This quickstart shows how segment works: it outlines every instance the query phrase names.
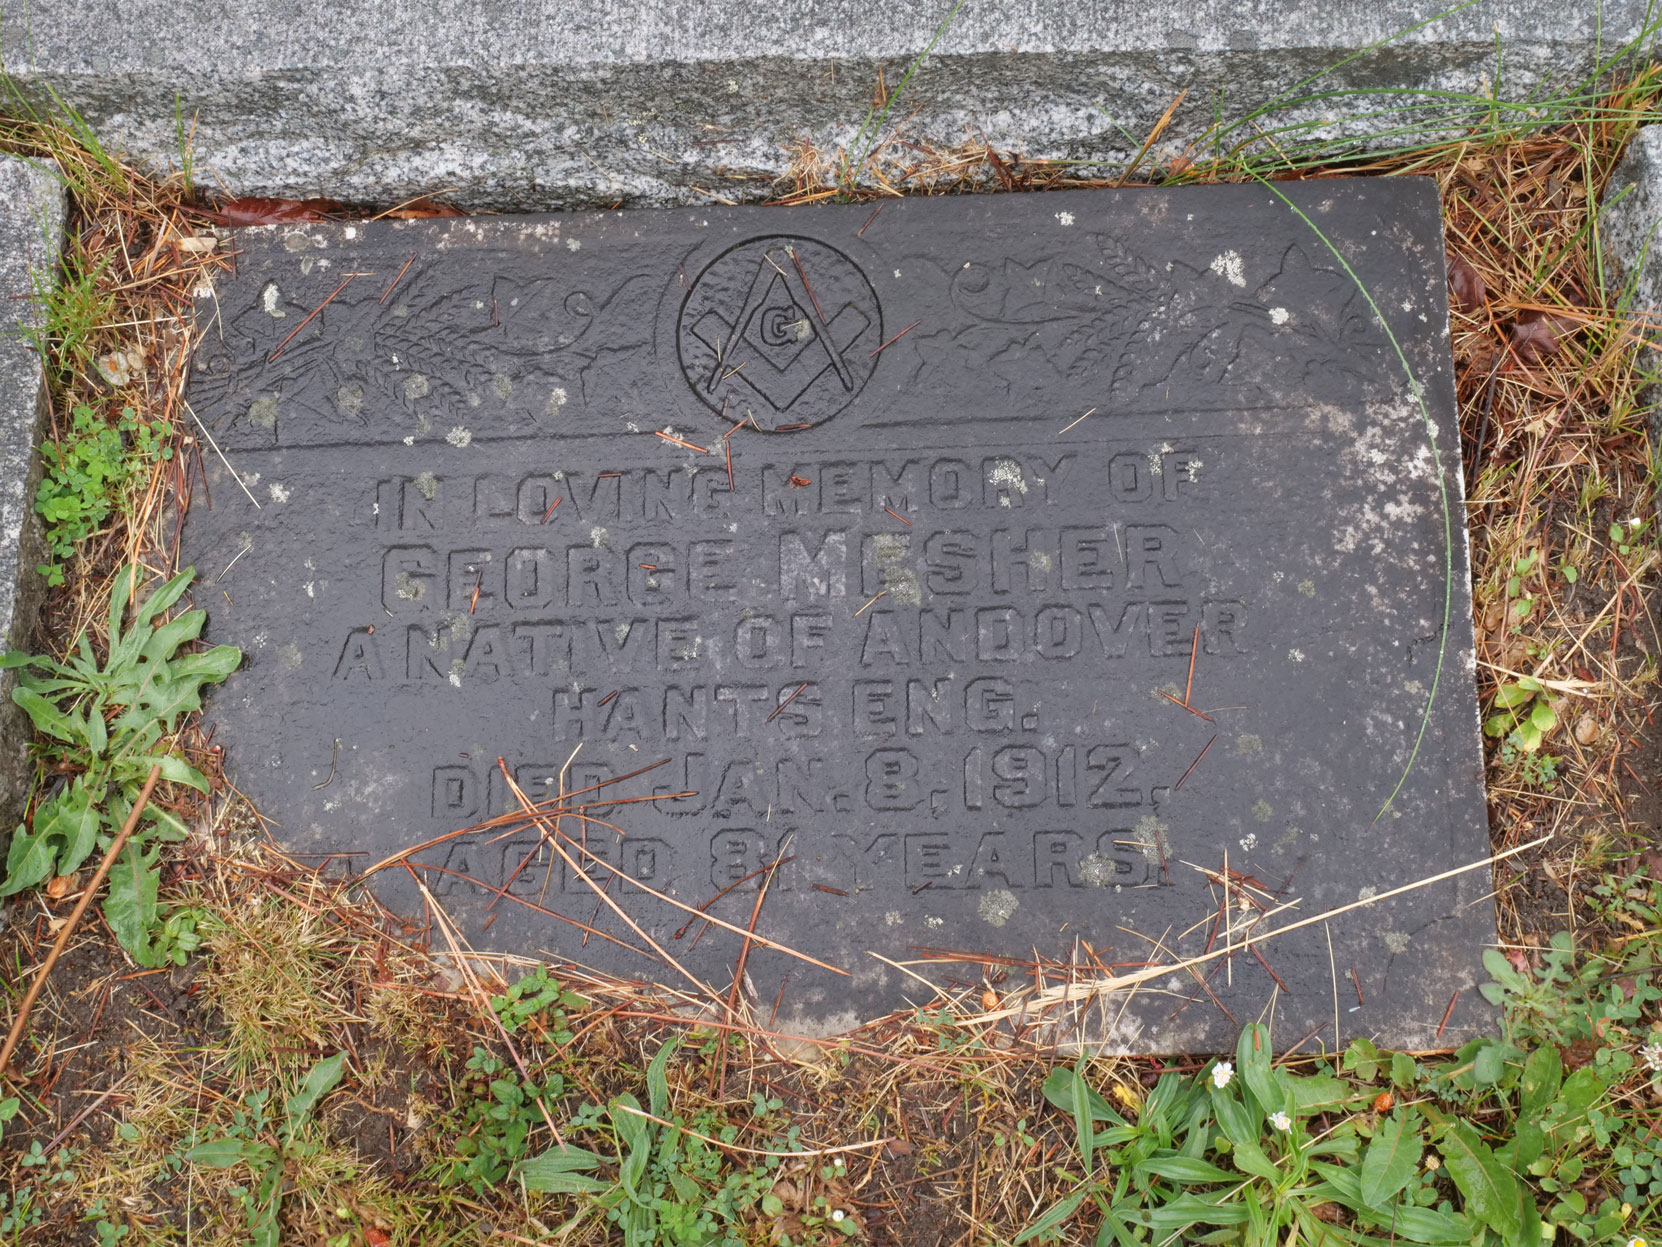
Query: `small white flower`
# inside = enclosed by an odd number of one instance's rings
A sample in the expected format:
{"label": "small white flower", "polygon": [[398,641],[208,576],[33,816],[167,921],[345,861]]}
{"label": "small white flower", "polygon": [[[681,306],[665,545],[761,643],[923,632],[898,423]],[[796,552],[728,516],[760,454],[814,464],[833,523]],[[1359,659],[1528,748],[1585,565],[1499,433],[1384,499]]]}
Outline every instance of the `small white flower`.
{"label": "small white flower", "polygon": [[[846,1215],[844,1211],[840,1209],[834,1209],[831,1213],[831,1218],[834,1222],[839,1223],[843,1221]],[[1639,1247],[1644,1247],[1641,1243]]]}
{"label": "small white flower", "polygon": [[1234,1076],[1234,1068],[1231,1062],[1225,1061],[1220,1061],[1213,1068],[1210,1075],[1212,1083],[1216,1088],[1221,1089],[1227,1086]]}
{"label": "small white flower", "polygon": [[1277,1129],[1283,1131],[1290,1131],[1292,1123],[1288,1114],[1283,1111],[1277,1111],[1270,1116],[1270,1122]]}
{"label": "small white flower", "polygon": [[1639,1236],[1635,1236],[1627,1240],[1626,1247],[1647,1247],[1647,1240]]}
{"label": "small white flower", "polygon": [[1638,1056],[1648,1072],[1653,1073],[1662,1072],[1662,1042],[1654,1040],[1641,1046],[1638,1051]]}
{"label": "small white flower", "polygon": [[1424,1155],[1423,1162],[1423,1166],[1426,1171],[1435,1171],[1441,1168],[1442,1163],[1440,1157],[1434,1152],[1428,1152]]}

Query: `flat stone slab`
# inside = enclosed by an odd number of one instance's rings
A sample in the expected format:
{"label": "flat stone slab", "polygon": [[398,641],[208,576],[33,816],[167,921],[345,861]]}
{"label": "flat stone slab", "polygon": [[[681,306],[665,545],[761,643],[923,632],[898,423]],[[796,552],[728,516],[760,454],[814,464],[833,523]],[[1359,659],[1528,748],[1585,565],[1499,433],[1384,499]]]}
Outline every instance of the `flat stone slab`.
{"label": "flat stone slab", "polygon": [[250,195],[323,195],[384,205],[449,187],[466,206],[518,209],[772,197],[806,141],[828,156],[847,146],[856,162],[874,136],[861,133],[878,82],[895,89],[924,50],[933,49],[880,129],[945,146],[977,142],[1118,177],[1179,95],[1186,93],[1148,160],[1162,165],[1194,143],[1220,118],[1236,124],[1218,142],[1295,150],[1305,141],[1356,137],[1400,146],[1412,127],[1484,125],[1495,101],[1532,106],[1607,69],[1625,44],[1643,38],[1633,69],[1655,49],[1648,0],[1566,5],[1545,0],[1481,0],[1455,7],[1353,0],[1252,6],[1229,0],[1028,0],[1024,4],[966,3],[937,41],[947,3],[882,4],[819,0],[784,5],[708,0],[696,4],[495,0],[440,6],[369,0],[345,6],[247,0],[193,6],[187,40],[173,0],[31,0],[0,15],[0,58],[17,89],[43,107],[61,99],[92,126],[105,146],[159,169],[180,166],[182,115],[199,181]]}
{"label": "flat stone slab", "polygon": [[[846,978],[764,947],[746,961],[747,990],[780,1028],[840,1029],[922,993],[893,960],[938,983],[1017,985],[1033,957],[1125,968],[1220,947],[1487,856],[1460,471],[1437,198],[1429,180],[1291,184],[1292,207],[1258,186],[919,199],[785,211],[746,208],[271,228],[236,235],[236,272],[198,305],[204,337],[189,398],[218,443],[184,529],[212,635],[251,653],[208,708],[232,776],[298,853],[353,852],[358,866],[503,814],[507,820],[415,855],[417,871],[475,945],[557,957],[686,987],[643,937],[718,992],[730,984],[741,937],[694,922],[645,887],[744,928],[765,866],[778,859],[757,932],[849,974]],[[1456,1042],[1482,1026],[1480,949],[1495,928],[1483,869],[1264,944],[1105,1002],[1081,1032],[1121,1050],[1199,1050],[1224,1044],[1272,995],[1286,1042],[1339,1019],[1344,1032],[1409,1047]],[[534,802],[569,796],[556,855],[515,812],[510,778]],[[419,921],[424,903],[407,871],[379,875],[382,898]]]}
{"label": "flat stone slab", "polygon": [[[37,568],[46,555],[34,504],[41,476],[38,448],[48,401],[40,360],[26,334],[41,323],[45,309],[37,293],[53,282],[62,242],[66,198],[54,163],[0,155],[0,651],[31,647],[45,583]],[[26,750],[33,728],[11,699],[17,672],[0,672],[0,833],[6,833],[21,815],[33,778]]]}

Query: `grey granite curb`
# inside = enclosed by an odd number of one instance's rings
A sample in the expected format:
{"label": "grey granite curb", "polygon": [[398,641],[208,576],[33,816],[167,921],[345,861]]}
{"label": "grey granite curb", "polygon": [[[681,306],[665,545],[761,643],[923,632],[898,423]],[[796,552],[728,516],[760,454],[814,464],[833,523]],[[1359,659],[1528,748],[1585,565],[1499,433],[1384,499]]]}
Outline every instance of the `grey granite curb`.
{"label": "grey granite curb", "polygon": [[[1599,220],[1603,282],[1607,295],[1613,302],[1620,296],[1627,311],[1655,323],[1662,323],[1662,124],[1640,128],[1607,186]],[[1644,396],[1653,430],[1662,438],[1662,387],[1652,383],[1645,388]],[[1662,349],[1648,344],[1640,350],[1639,368],[1652,374],[1662,367]],[[1662,332],[1647,331],[1650,342],[1662,342]]]}
{"label": "grey granite curb", "polygon": [[[48,401],[39,359],[25,334],[40,323],[42,308],[34,296],[39,282],[51,280],[61,248],[66,205],[63,188],[53,163],[0,156],[0,649],[29,647],[45,584],[36,567],[44,558],[44,546],[33,502],[42,475],[38,446]],[[27,718],[11,699],[16,672],[0,672],[0,838],[19,816],[31,782],[27,748],[32,732]]]}
{"label": "grey granite curb", "polygon": [[[609,203],[660,204],[768,198],[805,141],[824,153],[866,143],[859,133],[880,76],[891,89],[930,42],[949,6],[941,0],[805,0],[801,3],[505,0],[439,5],[420,0],[368,0],[324,6],[303,0],[16,0],[0,14],[0,56],[21,92],[39,102],[54,92],[88,120],[104,143],[155,169],[180,165],[180,128],[193,129],[196,175],[239,194],[316,195],[373,203],[447,189],[469,207],[520,210]],[[1326,4],[1183,0],[1156,6],[1130,0],[967,0],[888,120],[933,143],[985,142],[1029,156],[1079,161],[1095,172],[1122,170],[1173,99],[1189,91],[1154,154],[1170,157],[1206,131],[1216,117],[1241,118],[1283,94],[1335,89],[1368,94],[1301,104],[1264,125],[1308,124],[1310,137],[1366,137],[1383,144],[1409,107],[1421,123],[1477,121],[1488,106],[1449,92],[1527,105],[1585,80],[1633,40],[1647,56],[1656,42],[1644,0],[1565,5],[1546,0],[1482,0],[1435,20],[1444,0],[1334,0]],[[1331,69],[1315,88],[1298,84]]]}

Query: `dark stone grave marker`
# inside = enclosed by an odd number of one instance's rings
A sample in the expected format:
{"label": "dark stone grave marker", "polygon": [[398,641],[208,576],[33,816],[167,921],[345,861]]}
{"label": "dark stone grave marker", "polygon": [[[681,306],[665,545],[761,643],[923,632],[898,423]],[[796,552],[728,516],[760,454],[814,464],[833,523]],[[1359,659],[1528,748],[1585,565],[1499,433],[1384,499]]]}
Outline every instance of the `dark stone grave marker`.
{"label": "dark stone grave marker", "polygon": [[[741,943],[627,882],[709,910],[742,929],[763,867],[779,858],[757,931],[849,973],[846,979],[765,947],[745,967],[760,1015],[782,1029],[844,1027],[923,992],[880,954],[938,982],[1010,990],[1038,957],[1123,970],[1230,946],[1234,955],[1094,1002],[1077,1032],[1129,1051],[1217,1048],[1276,993],[1276,1035],[1287,1044],[1320,1027],[1409,1047],[1455,1043],[1486,1023],[1479,950],[1494,931],[1487,870],[1473,871],[1243,950],[1244,939],[1486,856],[1461,480],[1437,199],[1429,180],[1289,184],[1294,209],[1262,186],[962,197],[792,210],[720,208],[255,229],[236,235],[235,272],[198,304],[202,342],[189,398],[216,443],[184,528],[211,634],[251,655],[208,707],[231,774],[297,853],[354,852],[357,866],[519,808],[507,776],[533,801],[586,791],[562,861],[522,819],[414,855],[427,884],[473,942],[685,985],[572,869],[574,861],[693,976],[725,990]],[[424,902],[406,870],[377,875],[381,897],[419,920]]]}

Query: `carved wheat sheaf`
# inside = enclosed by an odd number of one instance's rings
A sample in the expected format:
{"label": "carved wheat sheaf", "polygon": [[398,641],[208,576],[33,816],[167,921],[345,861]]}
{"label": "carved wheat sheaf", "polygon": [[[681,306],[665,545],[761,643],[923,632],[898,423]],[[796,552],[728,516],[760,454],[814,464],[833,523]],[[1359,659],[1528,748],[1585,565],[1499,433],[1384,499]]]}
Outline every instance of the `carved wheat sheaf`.
{"label": "carved wheat sheaf", "polygon": [[[651,351],[652,323],[662,284],[657,273],[628,275],[606,286],[541,276],[496,276],[457,288],[454,272],[417,262],[399,284],[395,297],[377,308],[369,333],[345,329],[377,302],[373,286],[345,293],[271,358],[282,337],[304,313],[274,317],[256,301],[217,323],[198,350],[193,395],[210,428],[238,444],[269,445],[441,435],[458,426],[511,434],[538,431],[554,414],[623,413],[644,400],[607,365]],[[516,267],[505,259],[483,272]]]}
{"label": "carved wheat sheaf", "polygon": [[[664,299],[682,288],[659,262],[604,279],[527,268],[522,257],[502,254],[464,282],[439,260],[417,260],[383,307],[372,282],[347,289],[272,358],[274,347],[307,312],[292,301],[277,309],[249,299],[203,340],[195,392],[212,429],[235,445],[268,446],[539,433],[574,418],[589,430],[656,424],[668,392],[644,392],[638,384],[640,361],[654,354],[654,325]],[[1126,412],[1162,409],[1177,377],[1200,385],[1201,404],[1222,408],[1344,398],[1355,386],[1382,383],[1375,331],[1349,280],[1291,244],[1251,287],[1228,267],[1149,257],[1111,231],[1081,234],[1078,245],[941,269],[924,256],[898,263],[942,282],[940,320],[919,322],[878,363],[873,356],[882,310],[857,299],[822,312],[860,322],[848,355],[866,377],[873,365],[895,375],[905,391],[934,396],[945,411],[992,393],[1018,406],[1053,384]],[[741,337],[769,308],[723,334],[717,322],[748,310],[693,299],[698,325],[681,324],[681,383],[711,409],[765,410],[774,425],[805,428],[803,412],[859,404],[859,387],[827,370],[811,396],[798,405],[787,374],[768,371],[767,349]],[[796,274],[785,241],[765,238],[728,251],[768,277],[769,246],[783,249],[782,286]],[[734,354],[721,365],[719,393],[695,384],[714,358],[699,332]],[[811,262],[822,293],[834,290],[831,262],[815,251]],[[807,295],[773,301],[805,306],[782,320],[809,324]],[[870,289],[850,263],[849,289]],[[677,385],[674,364],[661,366],[665,387]],[[740,281],[726,300],[742,299],[749,287]],[[898,419],[920,419],[911,405]]]}

